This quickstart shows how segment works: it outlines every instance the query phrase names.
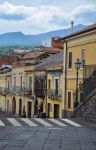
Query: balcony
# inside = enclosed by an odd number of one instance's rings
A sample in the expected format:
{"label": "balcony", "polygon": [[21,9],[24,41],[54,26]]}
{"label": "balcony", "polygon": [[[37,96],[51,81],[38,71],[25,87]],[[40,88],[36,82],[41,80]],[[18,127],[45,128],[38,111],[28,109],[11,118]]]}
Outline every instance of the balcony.
{"label": "balcony", "polygon": [[45,96],[45,89],[37,89],[39,88],[35,89],[35,95],[36,97],[40,97],[44,98]]}
{"label": "balcony", "polygon": [[47,90],[47,95],[49,99],[54,100],[62,100],[62,90],[61,89],[57,90],[51,89],[52,90]]}
{"label": "balcony", "polygon": [[29,88],[16,86],[17,87],[12,87],[6,88],[6,92],[10,94],[17,94],[15,93],[27,95],[32,95],[32,89]]}
{"label": "balcony", "polygon": [[7,92],[6,88],[2,87],[0,87],[0,94],[2,95],[6,95],[7,93]]}

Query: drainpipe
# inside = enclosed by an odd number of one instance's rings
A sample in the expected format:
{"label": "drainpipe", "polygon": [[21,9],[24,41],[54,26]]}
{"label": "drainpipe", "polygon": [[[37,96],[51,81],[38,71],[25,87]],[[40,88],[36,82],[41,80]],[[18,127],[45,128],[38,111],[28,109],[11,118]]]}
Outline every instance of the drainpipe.
{"label": "drainpipe", "polygon": [[45,68],[45,106],[46,118],[47,116],[47,72]]}
{"label": "drainpipe", "polygon": [[64,89],[63,102],[63,109],[62,116],[63,118],[67,117],[67,113],[65,109],[66,109],[66,92],[67,84],[66,80],[67,70],[67,41],[64,41],[64,67],[63,71],[64,77]]}

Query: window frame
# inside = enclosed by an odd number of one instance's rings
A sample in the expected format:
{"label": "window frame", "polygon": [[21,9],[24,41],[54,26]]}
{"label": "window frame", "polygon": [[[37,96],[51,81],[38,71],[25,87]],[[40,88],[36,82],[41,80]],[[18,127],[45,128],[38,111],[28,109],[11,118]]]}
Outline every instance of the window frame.
{"label": "window frame", "polygon": [[[69,51],[68,54],[68,70],[72,70],[72,65],[73,67],[72,61],[73,55],[72,51]],[[70,54],[72,54],[71,57],[71,68],[70,65],[70,60],[69,62],[70,58]]]}
{"label": "window frame", "polygon": [[[67,93],[67,105],[68,109],[72,109],[72,91],[70,90],[68,90]],[[69,105],[68,93],[70,93],[71,94],[70,97],[71,95],[70,104],[70,108]]]}

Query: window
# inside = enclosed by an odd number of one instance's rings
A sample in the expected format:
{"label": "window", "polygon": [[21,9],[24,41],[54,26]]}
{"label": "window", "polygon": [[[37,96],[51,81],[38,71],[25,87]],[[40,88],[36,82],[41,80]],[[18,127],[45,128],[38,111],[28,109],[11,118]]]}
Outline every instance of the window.
{"label": "window", "polygon": [[14,89],[16,86],[16,77],[14,77]]}
{"label": "window", "polygon": [[32,77],[29,77],[29,87],[31,90],[32,86]]}
{"label": "window", "polygon": [[71,92],[68,92],[68,108],[71,108]]}
{"label": "window", "polygon": [[44,80],[45,79],[41,78],[41,89],[44,89]]}
{"label": "window", "polygon": [[20,85],[22,88],[22,75],[20,78]]}
{"label": "window", "polygon": [[51,89],[51,80],[49,78],[48,83],[48,89]]}
{"label": "window", "polygon": [[8,88],[9,90],[10,83],[8,80]]}
{"label": "window", "polygon": [[68,56],[69,54],[68,59],[68,68],[71,69],[72,67],[72,52],[69,52]]}
{"label": "window", "polygon": [[58,79],[55,79],[55,96],[58,96]]}
{"label": "window", "polygon": [[83,68],[85,64],[85,51],[86,53],[85,49],[82,49],[81,52],[81,67]]}

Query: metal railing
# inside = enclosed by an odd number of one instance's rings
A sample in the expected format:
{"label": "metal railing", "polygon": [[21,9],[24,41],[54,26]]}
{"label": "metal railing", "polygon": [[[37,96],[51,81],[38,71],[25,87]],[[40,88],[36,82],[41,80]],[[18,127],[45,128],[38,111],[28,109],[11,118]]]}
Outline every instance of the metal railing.
{"label": "metal railing", "polygon": [[39,88],[41,89],[37,88],[35,90],[35,96],[38,97],[44,97],[46,93],[45,94],[45,89],[41,88],[43,89]]}
{"label": "metal railing", "polygon": [[92,74],[96,69],[96,64],[92,64],[94,65],[85,65],[84,68],[83,73],[84,71],[84,78],[86,81],[86,77],[87,78],[92,75]]}
{"label": "metal railing", "polygon": [[19,93],[27,95],[25,94],[27,94],[31,95],[32,93],[32,89],[31,88],[21,87],[18,86],[14,87],[4,88],[0,87],[0,93],[3,94],[12,94],[10,93],[14,94]]}
{"label": "metal railing", "polygon": [[92,71],[93,70],[92,74],[89,70],[89,73],[92,75],[88,76],[90,77],[86,76],[87,78],[86,79],[84,78],[83,84],[81,84],[79,88],[75,91],[73,95],[74,101],[74,105],[75,109],[78,105],[77,106],[75,105],[76,99],[76,94],[78,91],[78,102],[81,103],[79,102],[84,102],[87,97],[96,89],[96,72],[95,68],[93,67],[95,69],[90,70]]}
{"label": "metal railing", "polygon": [[0,88],[0,94],[5,95],[6,95],[7,90],[5,89],[7,88],[1,87]]}
{"label": "metal railing", "polygon": [[62,98],[62,90],[61,89],[55,90],[57,89],[48,89],[47,92],[47,96],[51,99],[53,99],[58,100]]}

